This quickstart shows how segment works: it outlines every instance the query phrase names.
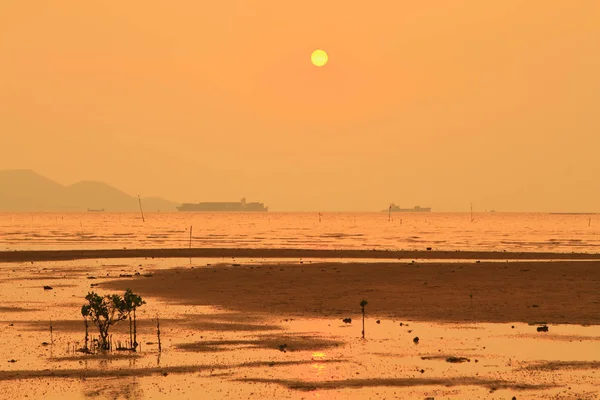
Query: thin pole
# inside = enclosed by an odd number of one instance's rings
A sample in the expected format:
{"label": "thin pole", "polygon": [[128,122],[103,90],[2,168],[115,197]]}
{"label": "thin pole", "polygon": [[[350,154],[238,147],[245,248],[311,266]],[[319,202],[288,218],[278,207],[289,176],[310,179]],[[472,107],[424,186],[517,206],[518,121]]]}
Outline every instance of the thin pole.
{"label": "thin pole", "polygon": [[390,204],[388,212],[388,221],[391,221],[391,213],[392,207]]}
{"label": "thin pole", "polygon": [[138,193],[138,198],[139,204],[141,215],[143,222],[145,222],[145,220],[142,208],[141,199],[139,194]]}
{"label": "thin pole", "polygon": [[162,349],[160,335],[160,327],[158,314],[156,319],[157,327],[157,331],[158,345],[158,349],[159,353],[160,353]]}
{"label": "thin pole", "polygon": [[365,309],[363,305],[362,310],[362,328],[363,326],[362,333],[362,337],[364,340],[365,336]]}
{"label": "thin pole", "polygon": [[190,226],[190,233],[189,244],[189,248],[193,247],[192,246],[192,232],[193,226]]}

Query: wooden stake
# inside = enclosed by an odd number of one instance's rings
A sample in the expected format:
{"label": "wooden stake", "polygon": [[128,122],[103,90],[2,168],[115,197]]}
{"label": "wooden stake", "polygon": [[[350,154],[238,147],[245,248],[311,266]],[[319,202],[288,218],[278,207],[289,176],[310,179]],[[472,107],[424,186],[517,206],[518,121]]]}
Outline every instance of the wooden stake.
{"label": "wooden stake", "polygon": [[134,308],[133,311],[133,317],[134,315],[133,322],[133,343],[131,344],[134,352],[137,351],[138,344],[137,341],[137,327],[136,312],[136,308]]}
{"label": "wooden stake", "polygon": [[87,317],[84,318],[85,330],[85,345],[84,349],[86,353],[87,352],[89,351],[88,344],[89,333],[88,328],[88,324]]}
{"label": "wooden stake", "polygon": [[138,198],[139,204],[141,215],[143,222],[145,222],[145,220],[142,208],[141,199],[139,194],[138,193]]}
{"label": "wooden stake", "polygon": [[158,344],[158,348],[159,354],[162,350],[160,336],[160,329],[159,318],[157,314],[157,320],[156,318],[157,324],[157,332]]}
{"label": "wooden stake", "polygon": [[130,338],[129,343],[130,341],[131,348],[134,352],[135,350],[133,347],[133,326],[131,314],[129,314],[129,320]]}

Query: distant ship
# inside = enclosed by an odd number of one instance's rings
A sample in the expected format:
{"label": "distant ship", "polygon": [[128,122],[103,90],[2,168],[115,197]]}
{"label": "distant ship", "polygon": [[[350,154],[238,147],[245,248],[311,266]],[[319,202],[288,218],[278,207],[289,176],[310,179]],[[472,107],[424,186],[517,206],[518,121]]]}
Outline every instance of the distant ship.
{"label": "distant ship", "polygon": [[402,208],[393,203],[389,206],[389,208],[381,211],[388,212],[430,212],[432,208],[428,207],[424,207],[416,206],[412,208]]}
{"label": "distant ship", "polygon": [[263,203],[255,202],[246,202],[245,197],[238,202],[211,202],[189,203],[184,203],[176,209],[179,211],[198,212],[267,212],[268,208]]}

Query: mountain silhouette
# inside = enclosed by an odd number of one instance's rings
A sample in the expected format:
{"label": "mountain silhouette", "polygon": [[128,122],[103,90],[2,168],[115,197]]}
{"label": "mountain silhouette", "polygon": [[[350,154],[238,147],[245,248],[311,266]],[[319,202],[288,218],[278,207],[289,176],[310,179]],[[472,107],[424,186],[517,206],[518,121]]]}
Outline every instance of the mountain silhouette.
{"label": "mountain silhouette", "polygon": [[[108,212],[134,212],[139,211],[138,198],[127,194],[103,182],[91,181],[83,181],[67,186],[62,185],[31,170],[6,170],[0,172],[0,212],[83,212],[89,209],[103,209]],[[176,203],[157,197],[142,198],[143,209],[148,212],[159,211],[171,212],[176,210]]]}

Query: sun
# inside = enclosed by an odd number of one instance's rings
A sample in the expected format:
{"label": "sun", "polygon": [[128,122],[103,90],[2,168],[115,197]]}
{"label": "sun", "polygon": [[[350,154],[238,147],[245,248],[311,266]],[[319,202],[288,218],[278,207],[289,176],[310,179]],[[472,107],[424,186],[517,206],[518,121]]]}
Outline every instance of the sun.
{"label": "sun", "polygon": [[324,66],[328,61],[328,55],[325,51],[321,49],[316,49],[311,55],[311,61],[315,66],[320,67]]}

